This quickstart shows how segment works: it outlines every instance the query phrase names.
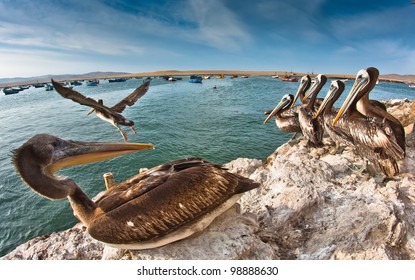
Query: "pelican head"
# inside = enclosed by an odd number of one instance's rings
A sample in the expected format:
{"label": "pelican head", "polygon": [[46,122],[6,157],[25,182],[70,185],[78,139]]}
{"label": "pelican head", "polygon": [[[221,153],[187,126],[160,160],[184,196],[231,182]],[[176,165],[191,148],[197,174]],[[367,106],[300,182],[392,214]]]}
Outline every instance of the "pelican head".
{"label": "pelican head", "polygon": [[317,92],[321,90],[321,89],[325,84],[327,80],[327,78],[325,75],[319,74],[315,77],[315,78],[314,82],[310,88],[307,93],[303,98],[302,100],[303,102],[311,95],[315,92],[317,91]]}
{"label": "pelican head", "polygon": [[332,81],[329,89],[323,101],[313,117],[315,119],[323,112],[331,100],[333,102],[338,99],[343,91],[344,91],[345,85],[342,81],[338,80],[333,80],[335,81]]}
{"label": "pelican head", "polygon": [[[294,96],[290,94],[285,94],[275,108],[270,112],[268,116],[263,123],[264,124],[266,123],[274,116],[279,112],[284,109],[289,108],[292,103],[294,99]],[[266,113],[268,113],[267,111]]]}
{"label": "pelican head", "polygon": [[357,74],[355,81],[348,95],[338,113],[333,121],[332,125],[334,126],[338,119],[347,112],[351,105],[356,103],[361,97],[371,91],[375,86],[378,79],[379,73],[378,69],[373,67],[368,67],[370,68],[360,70]]}
{"label": "pelican head", "polygon": [[303,96],[305,93],[309,88],[311,84],[311,79],[309,75],[306,75],[302,77],[300,81],[300,84],[296,93],[293,101],[291,105],[292,108],[295,104],[295,103],[299,96]]}
{"label": "pelican head", "polygon": [[78,141],[64,140],[52,135],[44,134],[38,134],[31,138],[19,148],[14,151],[14,163],[17,170],[23,181],[37,193],[49,199],[64,199],[76,192],[79,187],[70,179],[66,177],[60,177],[54,176],[54,173],[65,167],[89,163],[103,160],[135,152],[141,150],[154,148],[153,144],[117,143],[83,142]]}

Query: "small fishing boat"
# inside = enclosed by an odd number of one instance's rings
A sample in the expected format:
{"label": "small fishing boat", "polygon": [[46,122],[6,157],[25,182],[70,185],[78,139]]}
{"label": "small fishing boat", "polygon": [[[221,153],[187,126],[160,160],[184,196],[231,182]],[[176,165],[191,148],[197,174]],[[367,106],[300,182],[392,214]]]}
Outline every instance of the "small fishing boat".
{"label": "small fishing boat", "polygon": [[287,82],[298,82],[299,78],[298,80],[298,77],[284,76],[285,77],[280,77],[280,80]]}
{"label": "small fishing boat", "polygon": [[83,84],[79,81],[72,81],[69,83],[73,86],[78,86]]}
{"label": "small fishing boat", "polygon": [[415,90],[415,84],[409,84],[409,88],[414,88]]}
{"label": "small fishing boat", "polygon": [[32,85],[36,88],[40,88],[45,86],[45,84],[43,83],[37,83]]}
{"label": "small fishing boat", "polygon": [[7,95],[15,94],[19,92],[20,92],[20,90],[15,88],[7,87],[3,89],[4,94]]}
{"label": "small fishing boat", "polygon": [[45,86],[45,90],[47,91],[51,91],[55,89],[54,88],[51,84],[46,84]]}
{"label": "small fishing boat", "polygon": [[190,75],[190,79],[189,82],[192,83],[202,83],[202,79],[204,79],[200,76],[192,75],[191,77]]}
{"label": "small fishing boat", "polygon": [[111,83],[116,82],[124,82],[128,79],[124,78],[117,78],[113,79],[110,79],[107,81]]}
{"label": "small fishing boat", "polygon": [[94,80],[90,80],[87,82],[87,86],[97,86],[98,85],[98,81]]}

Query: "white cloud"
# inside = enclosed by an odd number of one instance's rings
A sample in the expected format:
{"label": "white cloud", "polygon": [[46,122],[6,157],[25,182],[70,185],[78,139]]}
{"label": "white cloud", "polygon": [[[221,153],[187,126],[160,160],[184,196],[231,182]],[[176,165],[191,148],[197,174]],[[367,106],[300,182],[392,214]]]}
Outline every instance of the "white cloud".
{"label": "white cloud", "polygon": [[188,0],[188,2],[185,6],[189,8],[181,15],[185,18],[185,20],[195,24],[197,28],[187,28],[181,32],[181,36],[189,41],[200,43],[223,50],[235,51],[241,49],[241,45],[250,42],[251,37],[245,29],[244,25],[233,12],[219,1],[215,0],[210,1],[194,0]]}

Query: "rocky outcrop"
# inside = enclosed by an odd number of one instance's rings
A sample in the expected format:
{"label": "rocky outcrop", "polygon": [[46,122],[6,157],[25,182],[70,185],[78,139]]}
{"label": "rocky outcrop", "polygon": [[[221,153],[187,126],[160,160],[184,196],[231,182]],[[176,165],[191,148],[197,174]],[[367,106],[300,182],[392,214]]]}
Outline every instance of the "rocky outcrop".
{"label": "rocky outcrop", "polygon": [[[331,139],[324,138],[325,147],[319,148],[308,148],[303,138],[291,141],[281,146],[264,161],[252,159],[237,159],[225,165],[231,172],[243,175],[261,183],[260,187],[245,194],[239,202],[239,206],[235,206],[216,219],[204,232],[181,241],[155,249],[138,251],[114,249],[92,239],[80,223],[69,230],[35,238],[23,244],[2,259],[415,259],[415,141],[413,132],[407,136],[407,155],[405,160],[400,163],[402,173],[392,179],[368,175],[372,171],[370,165],[361,172],[357,170],[366,163],[348,147],[340,154],[330,154]],[[414,102],[402,102],[389,106],[388,110],[395,110],[394,115],[411,116]],[[411,124],[409,116],[407,124]]]}

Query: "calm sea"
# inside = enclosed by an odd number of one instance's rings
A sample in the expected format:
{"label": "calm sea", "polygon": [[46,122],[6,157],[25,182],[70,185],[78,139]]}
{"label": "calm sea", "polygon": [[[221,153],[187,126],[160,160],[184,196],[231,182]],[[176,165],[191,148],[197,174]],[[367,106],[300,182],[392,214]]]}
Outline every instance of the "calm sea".
{"label": "calm sea", "polygon": [[[105,189],[102,174],[112,171],[117,181],[122,181],[135,174],[141,167],[151,167],[175,159],[192,156],[202,157],[215,163],[222,164],[240,157],[264,159],[279,146],[288,140],[291,136],[280,132],[273,121],[263,126],[264,110],[273,109],[284,93],[295,93],[299,83],[284,82],[268,77],[205,79],[202,84],[188,83],[188,78],[173,83],[157,78],[153,79],[149,91],[132,107],[127,107],[124,113],[126,117],[135,121],[138,134],[134,135],[129,129],[125,129],[131,142],[153,143],[157,148],[101,162],[62,170],[59,174],[72,177],[91,198]],[[0,255],[6,254],[25,241],[37,236],[69,228],[77,222],[67,200],[51,201],[37,195],[17,177],[12,161],[12,151],[34,135],[40,133],[49,133],[69,140],[119,142],[122,138],[117,129],[93,115],[87,116],[88,108],[63,98],[54,91],[46,91],[42,88],[31,88],[16,94],[7,96],[0,94]],[[73,89],[95,99],[103,99],[105,104],[112,106],[139,86],[143,80],[139,79],[131,79],[121,83],[109,83],[103,79],[97,87],[78,86]],[[371,94],[371,99],[409,98],[414,99],[415,91],[404,84],[384,83],[380,82]],[[329,80],[319,97],[328,92]],[[353,80],[346,83],[346,92],[352,87]]]}

